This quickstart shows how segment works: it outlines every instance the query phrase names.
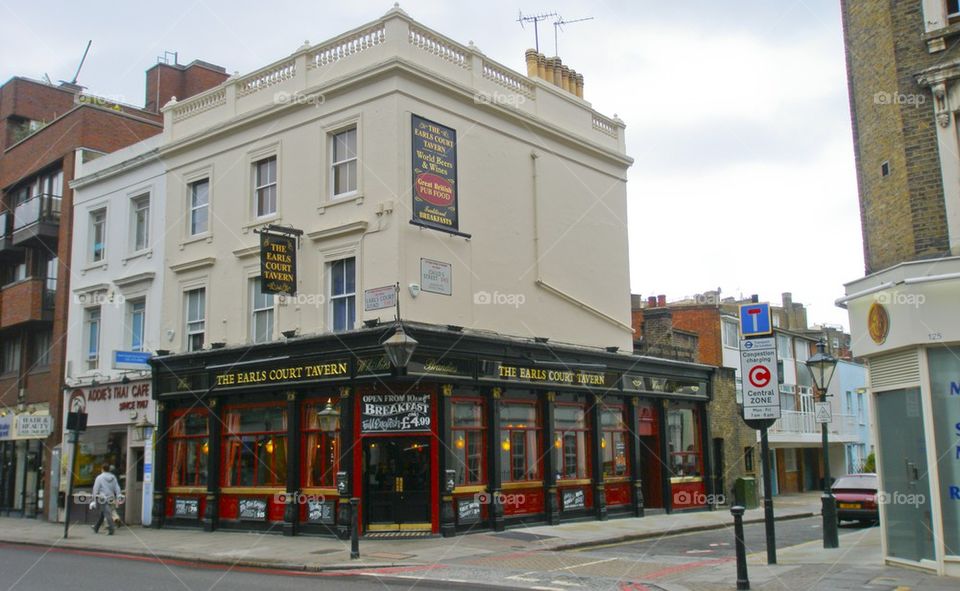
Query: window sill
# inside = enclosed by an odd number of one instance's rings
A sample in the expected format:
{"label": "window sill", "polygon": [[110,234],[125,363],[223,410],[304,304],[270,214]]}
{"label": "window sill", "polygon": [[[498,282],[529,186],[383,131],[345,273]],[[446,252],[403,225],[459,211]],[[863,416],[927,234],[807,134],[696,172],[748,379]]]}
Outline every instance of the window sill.
{"label": "window sill", "polygon": [[949,15],[946,26],[928,32],[922,35],[922,39],[927,45],[928,53],[935,53],[946,50],[947,46],[946,43],[949,38],[960,35],[960,22],[957,15]]}
{"label": "window sill", "polygon": [[36,368],[32,369],[28,372],[30,376],[31,375],[42,374],[46,374],[50,372],[50,365],[49,364],[42,366],[37,366]]}
{"label": "window sill", "polygon": [[558,479],[556,485],[557,487],[574,486],[580,486],[589,485],[592,483],[592,479],[586,478],[584,479]]}
{"label": "window sill", "polygon": [[323,214],[327,208],[348,203],[353,203],[357,206],[362,205],[365,196],[361,193],[356,192],[339,196],[326,198],[317,209],[318,214]]}
{"label": "window sill", "polygon": [[207,233],[201,234],[194,236],[189,237],[180,241],[179,245],[179,249],[183,250],[187,245],[199,242],[204,240],[208,243],[212,243],[213,239],[212,233],[208,232]]}
{"label": "window sill", "polygon": [[206,487],[177,486],[171,486],[167,488],[167,494],[206,494],[208,491]]}
{"label": "window sill", "polygon": [[220,491],[223,494],[250,495],[261,495],[278,494],[286,492],[284,487],[273,486],[253,487],[229,487],[223,486]]}
{"label": "window sill", "polygon": [[268,216],[260,217],[246,223],[241,226],[241,234],[248,234],[252,229],[256,229],[267,225],[277,223],[282,221],[282,216],[276,213]]}
{"label": "window sill", "polygon": [[81,270],[81,275],[86,274],[87,272],[99,270],[108,270],[108,263],[104,260],[102,261],[92,262],[88,262],[87,266],[83,267]]}
{"label": "window sill", "polygon": [[501,489],[505,490],[518,489],[541,488],[543,487],[543,481],[516,481],[514,482],[506,482],[501,484]]}
{"label": "window sill", "polygon": [[121,259],[121,264],[125,266],[129,262],[137,259],[143,257],[149,259],[153,258],[153,249],[151,248],[140,250],[141,251],[136,251],[125,257]]}
{"label": "window sill", "polygon": [[452,494],[456,495],[465,494],[473,494],[482,493],[487,491],[487,484],[481,484],[479,485],[460,485],[455,487]]}

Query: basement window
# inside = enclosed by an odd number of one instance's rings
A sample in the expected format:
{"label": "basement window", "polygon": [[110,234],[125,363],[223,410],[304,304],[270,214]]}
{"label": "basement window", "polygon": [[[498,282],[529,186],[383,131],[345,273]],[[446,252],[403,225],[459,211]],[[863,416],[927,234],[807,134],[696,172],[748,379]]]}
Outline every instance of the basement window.
{"label": "basement window", "polygon": [[[884,161],[880,167],[881,176],[886,177],[890,175],[890,165],[888,161]],[[960,2],[960,0],[957,1]]]}

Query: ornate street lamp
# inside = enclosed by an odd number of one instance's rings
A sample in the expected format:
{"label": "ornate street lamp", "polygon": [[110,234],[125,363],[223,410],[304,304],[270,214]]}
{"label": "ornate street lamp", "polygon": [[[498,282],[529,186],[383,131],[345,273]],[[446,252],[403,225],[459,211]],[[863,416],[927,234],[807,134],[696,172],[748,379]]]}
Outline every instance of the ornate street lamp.
{"label": "ornate street lamp", "polygon": [[[832,493],[829,457],[828,424],[822,422],[821,427],[824,474],[823,492],[822,496],[823,548],[838,548],[838,528],[835,498]],[[822,338],[817,344],[817,352],[805,362],[817,389],[820,393],[820,402],[827,402],[827,391],[835,371],[837,363],[837,359],[825,351],[825,344]]]}
{"label": "ornate street lamp", "polygon": [[145,413],[134,426],[133,431],[134,441],[145,442],[152,434],[151,429],[155,426],[150,423]]}
{"label": "ornate street lamp", "polygon": [[392,366],[401,372],[406,368],[418,344],[418,342],[410,336],[405,333],[400,316],[400,295],[399,297],[400,288],[398,282],[395,287],[396,297],[396,325],[394,334],[385,340],[382,344],[386,355]]}
{"label": "ornate street lamp", "polygon": [[325,432],[332,432],[336,430],[338,421],[341,413],[332,404],[332,399],[328,398],[325,408],[317,412],[320,425],[320,429]]}

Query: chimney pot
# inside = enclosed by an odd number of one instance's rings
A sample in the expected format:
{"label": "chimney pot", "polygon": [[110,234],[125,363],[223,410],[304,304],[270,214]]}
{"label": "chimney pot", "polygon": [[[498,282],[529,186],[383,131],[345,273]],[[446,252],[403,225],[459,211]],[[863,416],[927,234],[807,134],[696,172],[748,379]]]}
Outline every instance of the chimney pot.
{"label": "chimney pot", "polygon": [[559,87],[563,86],[562,85],[562,67],[563,67],[561,58],[557,57],[553,57],[553,84]]}
{"label": "chimney pot", "polygon": [[546,73],[546,58],[544,54],[538,54],[537,59],[538,77],[545,80],[547,76]]}
{"label": "chimney pot", "polygon": [[647,306],[651,308],[652,308],[656,307],[657,301],[657,300],[656,296],[649,296],[647,299]]}
{"label": "chimney pot", "polygon": [[527,49],[525,53],[525,57],[527,68],[527,73],[528,77],[534,78],[538,76],[538,55],[535,49]]}
{"label": "chimney pot", "polygon": [[576,77],[575,85],[576,91],[575,93],[578,98],[583,98],[584,78],[582,74],[578,73],[577,72]]}
{"label": "chimney pot", "polygon": [[666,305],[666,296],[663,294],[657,296],[657,303],[658,307],[665,307]]}
{"label": "chimney pot", "polygon": [[544,79],[548,82],[552,84],[554,83],[555,62],[557,58],[545,58],[545,75]]}
{"label": "chimney pot", "polygon": [[560,85],[562,89],[568,92],[570,91],[569,78],[570,72],[570,68],[564,64],[561,68],[561,83]]}

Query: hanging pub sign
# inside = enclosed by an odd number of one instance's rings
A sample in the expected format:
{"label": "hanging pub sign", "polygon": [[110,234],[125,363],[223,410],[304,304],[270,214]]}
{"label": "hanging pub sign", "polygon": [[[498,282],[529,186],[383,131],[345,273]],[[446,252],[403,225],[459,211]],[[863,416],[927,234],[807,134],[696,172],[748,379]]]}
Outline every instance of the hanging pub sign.
{"label": "hanging pub sign", "polygon": [[412,131],[413,213],[412,223],[454,233],[459,231],[458,215],[457,184],[456,130],[428,120],[416,115],[412,115]]}
{"label": "hanging pub sign", "polygon": [[264,231],[260,233],[261,294],[272,294],[295,295],[297,282],[296,257],[297,238],[293,235],[277,234]]}
{"label": "hanging pub sign", "polygon": [[430,395],[425,393],[369,393],[362,395],[360,402],[361,410],[361,432],[368,433],[416,432],[430,431],[431,425],[431,414]]}

